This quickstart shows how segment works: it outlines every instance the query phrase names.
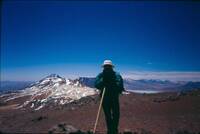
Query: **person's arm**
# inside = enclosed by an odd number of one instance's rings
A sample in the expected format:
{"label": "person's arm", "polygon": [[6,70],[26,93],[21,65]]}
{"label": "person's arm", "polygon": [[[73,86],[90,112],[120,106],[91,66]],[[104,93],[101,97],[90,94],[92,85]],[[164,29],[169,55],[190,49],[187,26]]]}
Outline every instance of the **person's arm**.
{"label": "person's arm", "polygon": [[98,75],[97,76],[95,80],[95,88],[100,89],[98,90],[102,90],[104,86],[103,84],[103,80],[102,73],[101,73]]}
{"label": "person's arm", "polygon": [[117,74],[117,84],[120,95],[123,91],[125,91],[124,87],[123,80],[122,76],[119,74]]}

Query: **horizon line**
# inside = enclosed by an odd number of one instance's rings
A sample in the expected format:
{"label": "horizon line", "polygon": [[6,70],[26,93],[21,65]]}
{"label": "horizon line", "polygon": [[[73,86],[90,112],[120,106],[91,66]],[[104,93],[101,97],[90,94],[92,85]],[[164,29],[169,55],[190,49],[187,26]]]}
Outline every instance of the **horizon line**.
{"label": "horizon line", "polygon": [[[121,71],[121,73],[120,73],[124,79],[143,80],[158,80],[167,81],[165,80],[172,81],[200,81],[200,71],[139,71],[133,70],[131,71],[124,71],[126,72]],[[70,74],[68,75],[65,73],[43,73],[42,75],[42,73],[34,78],[32,75],[26,76],[19,75],[22,77],[17,76],[10,78],[3,78],[2,74],[1,77],[0,81],[38,81],[52,74],[56,74],[66,79],[77,79],[81,77],[85,77],[94,78],[96,77],[95,74],[85,75],[86,74],[74,75]]]}

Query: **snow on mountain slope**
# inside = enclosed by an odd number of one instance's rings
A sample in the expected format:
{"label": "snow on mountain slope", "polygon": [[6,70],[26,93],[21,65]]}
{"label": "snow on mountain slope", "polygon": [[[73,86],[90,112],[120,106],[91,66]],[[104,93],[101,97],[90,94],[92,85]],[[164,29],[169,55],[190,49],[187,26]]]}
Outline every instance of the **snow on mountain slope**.
{"label": "snow on mountain slope", "polygon": [[13,95],[6,97],[8,98],[4,101],[6,102],[17,99],[23,97],[28,97],[28,99],[24,101],[24,103],[19,105],[18,108],[29,107],[38,110],[44,107],[49,104],[61,105],[75,101],[87,96],[93,95],[97,93],[98,92],[94,89],[84,86],[77,81],[72,80],[63,78],[58,75],[54,74],[51,74],[43,79],[35,83],[34,83],[27,88],[23,90],[19,91],[19,93],[11,94]]}

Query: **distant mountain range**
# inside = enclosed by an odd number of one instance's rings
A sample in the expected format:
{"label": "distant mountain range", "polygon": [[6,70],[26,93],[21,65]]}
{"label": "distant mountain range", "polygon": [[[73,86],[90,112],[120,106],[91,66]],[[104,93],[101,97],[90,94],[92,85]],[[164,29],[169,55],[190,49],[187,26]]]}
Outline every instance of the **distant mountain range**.
{"label": "distant mountain range", "polygon": [[[23,102],[17,108],[22,108],[26,107],[37,110],[47,106],[62,105],[73,102],[80,99],[84,97],[90,96],[98,94],[98,91],[94,87],[95,78],[81,77],[77,79],[71,80],[73,79],[66,79],[56,74],[52,74],[36,82],[2,82],[1,88],[2,94],[1,92],[0,99],[4,99],[4,102],[23,100]],[[174,82],[170,81],[152,80],[142,80],[124,79],[124,85],[126,90],[131,91],[137,90],[150,91],[181,91],[186,90],[200,89],[200,82]],[[7,94],[6,91],[10,91]]]}
{"label": "distant mountain range", "polygon": [[[164,80],[148,80],[146,79],[136,80],[128,78],[129,79],[125,78],[124,81],[124,86],[126,90],[148,90],[161,91],[159,90],[166,91],[176,91],[185,90],[200,89],[200,82],[184,81],[175,82],[167,80],[163,81]],[[1,81],[1,85],[0,92],[5,92],[23,89],[27,87],[31,86],[36,83],[34,82],[27,82],[19,81],[21,82],[15,81]],[[89,77],[80,77],[76,79],[67,79],[66,83],[67,82],[72,83],[79,86],[88,86],[86,87],[94,88],[94,86],[95,78]],[[55,76],[64,79],[58,75],[54,74],[52,74],[47,77],[51,76]],[[44,80],[43,79],[39,81],[39,82]]]}
{"label": "distant mountain range", "polygon": [[20,90],[25,88],[29,86],[34,82],[32,81],[0,81],[0,93],[7,92],[11,92],[16,90]]}
{"label": "distant mountain range", "polygon": [[[124,82],[124,86],[126,90],[148,90],[161,91],[159,90],[166,91],[176,91],[185,90],[200,89],[200,82],[194,82],[188,81],[190,82],[184,81],[175,82],[166,80],[165,81],[159,80],[154,80],[140,79],[142,80],[126,79],[125,77]],[[75,80],[78,81],[83,85],[93,88],[94,88],[94,86],[95,78],[83,77],[81,77]]]}

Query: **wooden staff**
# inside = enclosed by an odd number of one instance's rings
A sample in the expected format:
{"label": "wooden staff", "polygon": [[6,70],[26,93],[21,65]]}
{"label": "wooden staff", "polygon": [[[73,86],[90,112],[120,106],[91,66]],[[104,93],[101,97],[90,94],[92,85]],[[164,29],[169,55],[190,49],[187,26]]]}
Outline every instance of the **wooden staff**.
{"label": "wooden staff", "polygon": [[103,90],[102,97],[101,98],[99,107],[97,115],[96,120],[93,131],[93,134],[95,134],[98,121],[101,110],[102,105],[105,92],[105,87]]}

